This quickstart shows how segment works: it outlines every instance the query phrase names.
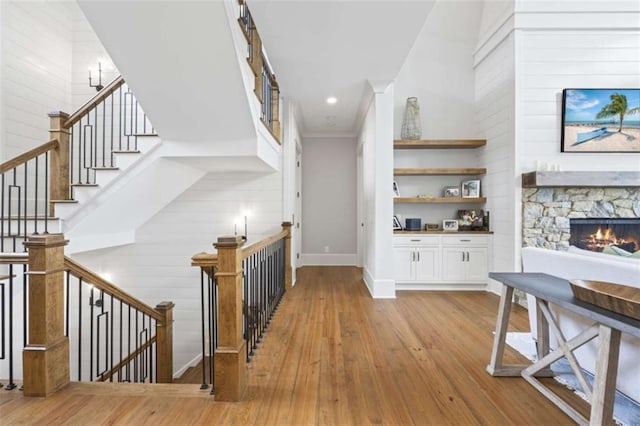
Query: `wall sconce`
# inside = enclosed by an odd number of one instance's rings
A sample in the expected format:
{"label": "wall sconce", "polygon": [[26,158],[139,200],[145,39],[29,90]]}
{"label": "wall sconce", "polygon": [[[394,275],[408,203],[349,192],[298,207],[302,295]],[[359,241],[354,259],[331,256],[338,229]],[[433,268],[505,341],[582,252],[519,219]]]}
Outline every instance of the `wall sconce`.
{"label": "wall sconce", "polygon": [[[247,217],[245,214],[244,219],[244,235],[241,235],[241,237],[243,241],[247,241],[247,237],[248,233],[247,228]],[[235,222],[234,223],[234,235],[236,236],[238,235],[237,231],[239,219]]]}
{"label": "wall sconce", "polygon": [[102,85],[101,78],[102,69],[101,68],[101,63],[102,62],[98,61],[98,83],[94,85],[93,83],[92,85],[92,77],[91,68],[89,68],[89,87],[94,87],[98,92],[103,89],[104,86]]}

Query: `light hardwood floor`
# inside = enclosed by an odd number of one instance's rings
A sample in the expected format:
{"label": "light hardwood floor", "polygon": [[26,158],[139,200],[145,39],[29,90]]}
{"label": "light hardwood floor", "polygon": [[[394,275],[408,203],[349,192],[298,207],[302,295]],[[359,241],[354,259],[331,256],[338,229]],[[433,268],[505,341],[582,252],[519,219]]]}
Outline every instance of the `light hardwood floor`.
{"label": "light hardwood floor", "polygon": [[[358,269],[350,267],[306,267],[299,270],[297,285],[285,295],[263,342],[249,368],[249,388],[245,401],[238,403],[217,403],[196,385],[127,385],[114,390],[118,385],[77,383],[47,399],[21,397],[17,392],[0,390],[0,421],[1,425],[22,424],[195,424],[352,425],[375,424],[426,424],[549,425],[572,424],[571,420],[520,378],[493,378],[484,371],[489,359],[498,304],[498,296],[481,292],[400,292],[396,300],[372,300],[367,292]],[[515,330],[527,330],[526,311],[517,307],[511,319]],[[505,362],[526,361],[509,349]],[[577,401],[568,390],[555,386],[558,391]]]}

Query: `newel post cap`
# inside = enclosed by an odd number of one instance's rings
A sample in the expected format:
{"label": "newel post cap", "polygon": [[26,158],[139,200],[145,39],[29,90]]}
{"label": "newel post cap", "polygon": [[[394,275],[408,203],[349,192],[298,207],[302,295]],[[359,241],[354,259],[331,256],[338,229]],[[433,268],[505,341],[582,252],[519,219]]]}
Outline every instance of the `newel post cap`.
{"label": "newel post cap", "polygon": [[242,246],[245,242],[242,236],[220,236],[217,241],[214,245],[215,248],[237,248]]}

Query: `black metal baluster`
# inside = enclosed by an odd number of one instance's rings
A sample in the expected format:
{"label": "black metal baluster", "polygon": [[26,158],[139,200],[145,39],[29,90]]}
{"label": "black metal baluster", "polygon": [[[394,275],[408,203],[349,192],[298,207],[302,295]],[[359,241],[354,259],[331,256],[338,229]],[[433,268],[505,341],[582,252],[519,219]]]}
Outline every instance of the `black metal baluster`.
{"label": "black metal baluster", "polygon": [[206,383],[206,370],[205,372],[206,355],[205,344],[206,346],[205,331],[205,277],[206,273],[205,273],[204,269],[201,269],[201,327],[202,331],[201,335],[202,353],[202,383],[200,389],[207,389],[208,387]]}
{"label": "black metal baluster", "polygon": [[[139,336],[139,321],[138,315],[139,317],[139,312],[137,308],[135,308],[135,349],[139,348],[140,347]],[[138,383],[138,356],[137,354],[134,358],[134,382]]]}
{"label": "black metal baluster", "polygon": [[78,381],[82,381],[81,376],[82,369],[81,365],[82,355],[82,294],[82,283],[83,281],[81,277],[78,277]]}
{"label": "black metal baluster", "polygon": [[106,101],[103,101],[102,104],[102,167],[106,167],[105,158],[106,160]]}
{"label": "black metal baluster", "polygon": [[[127,336],[128,334],[127,343],[128,349],[127,354],[131,354],[131,305],[127,305],[128,307],[128,320],[127,329],[128,329]],[[126,362],[126,370],[127,370],[126,374],[127,382],[131,382],[130,367],[131,361]]]}
{"label": "black metal baluster", "polygon": [[[120,315],[119,316],[120,320],[119,343],[119,359],[121,363],[123,359],[123,302],[124,301],[120,300],[120,307],[119,311]],[[124,367],[125,366],[121,366],[118,370],[118,382],[122,382],[122,371]]]}
{"label": "black metal baluster", "polygon": [[113,135],[114,129],[114,99],[113,92],[110,96],[111,102],[111,106],[110,127],[111,131],[110,132],[110,167],[114,167],[114,133]]}
{"label": "black metal baluster", "polygon": [[1,180],[0,184],[1,184],[0,217],[0,252],[4,252],[4,238],[6,234],[5,231],[5,176],[4,172],[1,176]]}
{"label": "black metal baluster", "polygon": [[113,335],[114,331],[114,299],[113,295],[110,295],[110,311],[111,313],[110,320],[110,367],[109,371],[112,372],[108,381],[113,382],[113,378],[114,374],[113,375],[114,361],[114,339]]}
{"label": "black metal baluster", "polygon": [[[91,167],[97,167],[98,165],[98,118],[97,113],[99,105],[97,106],[93,109],[94,113],[93,138],[92,143],[92,149],[93,155],[91,159]],[[94,183],[94,177],[90,183]]]}
{"label": "black metal baluster", "polygon": [[94,329],[94,288],[91,284],[90,291],[90,323],[89,354],[89,381],[93,381],[93,363]]}
{"label": "black metal baluster", "polygon": [[[8,349],[9,381],[5,388],[7,390],[13,390],[16,386],[13,379],[14,370],[13,359],[13,287],[14,281],[13,264],[9,264],[9,295],[8,293],[9,300],[9,321],[8,326],[9,332]],[[24,329],[28,328],[27,327],[26,317],[23,323]],[[25,296],[26,299],[26,293]]]}
{"label": "black metal baluster", "polygon": [[44,234],[48,234],[48,226],[49,204],[49,172],[48,174],[49,166],[49,154],[48,150],[45,154],[45,187],[44,185],[45,193],[44,216]]}
{"label": "black metal baluster", "polygon": [[212,365],[215,350],[213,338],[213,330],[215,318],[214,317],[214,309],[213,305],[214,301],[214,294],[215,290],[214,285],[214,278],[211,274],[208,278],[208,309],[209,351],[209,359],[207,360],[209,364],[209,380],[212,385],[211,393],[213,394],[214,391],[213,384],[214,371]]}
{"label": "black metal baluster", "polygon": [[34,230],[33,234],[38,236],[38,186],[39,188],[38,181],[39,181],[38,176],[38,172],[39,156],[36,156],[34,162],[35,172],[34,205]]}
{"label": "black metal baluster", "polygon": [[[76,183],[74,181],[74,131],[75,125],[73,125],[70,129],[70,145],[69,150],[70,148],[69,167],[69,174],[70,172],[69,180],[70,184]],[[72,190],[72,199],[74,198],[73,189]]]}
{"label": "black metal baluster", "polygon": [[66,278],[65,281],[66,292],[65,296],[66,300],[65,313],[65,336],[69,338],[69,329],[70,307],[70,271],[65,271]]}
{"label": "black metal baluster", "polygon": [[122,140],[123,130],[122,126],[123,108],[123,103],[122,86],[120,86],[118,90],[119,90],[119,106],[118,104],[119,111],[118,116],[119,114],[118,140],[119,138],[119,150],[122,150]]}
{"label": "black metal baluster", "polygon": [[[27,230],[28,224],[27,218],[28,216],[28,162],[25,162],[24,165],[24,215],[23,219],[24,223],[23,227],[24,231],[24,243],[27,239],[28,229]],[[27,250],[25,245],[24,250],[25,251]]]}
{"label": "black metal baluster", "polygon": [[218,291],[217,280],[215,277],[215,268],[210,266],[211,274],[211,278],[213,293],[213,312],[214,310],[213,319],[214,320],[213,327],[213,342],[212,346],[214,352],[210,358],[211,383],[212,387],[211,393],[214,394],[215,390],[215,377],[214,373],[215,369],[215,358],[214,354],[217,347],[218,341],[218,318],[217,314],[218,300]]}

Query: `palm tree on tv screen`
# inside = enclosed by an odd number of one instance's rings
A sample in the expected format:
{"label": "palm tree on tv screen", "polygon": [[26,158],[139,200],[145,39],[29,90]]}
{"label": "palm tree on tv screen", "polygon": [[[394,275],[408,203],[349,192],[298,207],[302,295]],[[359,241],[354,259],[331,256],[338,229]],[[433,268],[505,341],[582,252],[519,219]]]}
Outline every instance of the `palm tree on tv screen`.
{"label": "palm tree on tv screen", "polygon": [[628,105],[626,96],[618,93],[614,93],[610,95],[611,102],[605,105],[598,113],[596,117],[598,119],[606,118],[613,116],[619,116],[620,122],[618,133],[622,131],[622,127],[625,114],[633,114],[638,112],[640,108],[634,108],[627,110]]}

